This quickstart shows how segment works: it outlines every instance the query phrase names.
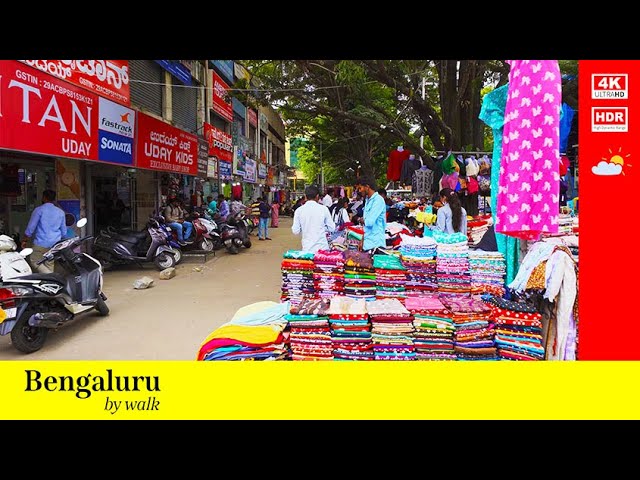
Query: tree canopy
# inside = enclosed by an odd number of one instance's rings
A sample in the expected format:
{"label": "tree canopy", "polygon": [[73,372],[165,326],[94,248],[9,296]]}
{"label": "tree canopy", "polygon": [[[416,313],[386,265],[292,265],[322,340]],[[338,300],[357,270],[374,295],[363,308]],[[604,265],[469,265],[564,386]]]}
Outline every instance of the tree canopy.
{"label": "tree canopy", "polygon": [[[269,103],[280,110],[286,123],[288,137],[304,136],[309,140],[299,153],[301,167],[308,179],[317,179],[322,161],[326,184],[349,180],[349,168],[359,175],[372,176],[382,182],[385,178],[387,157],[390,150],[401,144],[421,157],[427,166],[433,165],[431,155],[436,151],[459,150],[483,150],[487,148],[487,128],[478,118],[483,95],[496,86],[508,82],[509,67],[501,60],[246,60],[241,62],[251,74],[251,80],[239,80],[235,86],[243,91],[235,94],[248,104]],[[564,73],[577,74],[577,61],[564,61],[559,62]],[[424,149],[419,140],[424,137]]]}

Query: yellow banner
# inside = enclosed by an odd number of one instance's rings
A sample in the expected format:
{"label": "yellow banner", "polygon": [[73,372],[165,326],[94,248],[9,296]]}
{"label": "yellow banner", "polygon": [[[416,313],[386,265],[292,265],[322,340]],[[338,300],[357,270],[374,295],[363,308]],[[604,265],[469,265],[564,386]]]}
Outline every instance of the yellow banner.
{"label": "yellow banner", "polygon": [[640,377],[640,362],[236,362],[114,361],[24,362],[4,362],[0,367],[0,419],[640,419],[640,389],[632,379]]}

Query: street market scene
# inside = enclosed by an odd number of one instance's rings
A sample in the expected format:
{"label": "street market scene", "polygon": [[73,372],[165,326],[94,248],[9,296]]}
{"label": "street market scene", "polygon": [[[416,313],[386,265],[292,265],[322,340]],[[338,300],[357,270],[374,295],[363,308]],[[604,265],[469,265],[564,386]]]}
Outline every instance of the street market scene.
{"label": "street market scene", "polygon": [[[577,60],[0,60],[0,360],[385,361],[570,361],[579,359],[578,261],[578,121]],[[615,166],[623,162],[624,152],[613,151],[601,164]]]}

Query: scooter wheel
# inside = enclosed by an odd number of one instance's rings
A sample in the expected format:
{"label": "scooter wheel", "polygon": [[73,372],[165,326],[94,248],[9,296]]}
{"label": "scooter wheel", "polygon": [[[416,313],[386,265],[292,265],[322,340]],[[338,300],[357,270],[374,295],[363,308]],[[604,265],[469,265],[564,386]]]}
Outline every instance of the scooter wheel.
{"label": "scooter wheel", "polygon": [[154,263],[160,271],[170,268],[175,267],[176,263],[175,255],[163,252],[154,259]]}
{"label": "scooter wheel", "polygon": [[200,242],[199,244],[199,248],[203,251],[210,252],[214,250],[214,244],[211,240],[207,238],[203,238]]}
{"label": "scooter wheel", "polygon": [[228,247],[228,251],[230,254],[234,254],[234,255],[239,253],[239,252],[238,248],[234,245],[233,244]]}
{"label": "scooter wheel", "polygon": [[251,248],[252,244],[251,240],[246,240],[243,244],[246,249]]}
{"label": "scooter wheel", "polygon": [[19,318],[11,331],[11,340],[14,347],[19,351],[26,354],[35,352],[41,349],[45,342],[49,331],[49,329],[42,327],[33,327],[28,324],[29,318],[36,312],[29,308],[27,308]]}
{"label": "scooter wheel", "polygon": [[181,249],[177,248],[173,247],[175,248],[172,248],[173,254],[176,260],[176,264],[179,264],[182,260],[182,253]]}
{"label": "scooter wheel", "polygon": [[108,316],[110,312],[110,310],[105,301],[100,297],[98,297],[98,300],[96,304],[96,309],[102,317],[103,316]]}

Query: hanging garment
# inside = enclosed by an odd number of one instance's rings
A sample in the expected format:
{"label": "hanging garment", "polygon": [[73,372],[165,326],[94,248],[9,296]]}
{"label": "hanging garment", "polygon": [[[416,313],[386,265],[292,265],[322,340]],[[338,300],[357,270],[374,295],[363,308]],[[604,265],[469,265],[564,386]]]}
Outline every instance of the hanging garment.
{"label": "hanging garment", "polygon": [[575,115],[575,112],[568,104],[564,103],[562,105],[562,112],[560,120],[560,144],[559,148],[561,153],[567,153],[569,135],[571,130],[573,119]]}
{"label": "hanging garment", "polygon": [[477,176],[479,172],[480,167],[478,162],[474,156],[470,156],[465,159],[466,171],[466,176]]}
{"label": "hanging garment", "polygon": [[412,190],[416,196],[422,197],[423,196],[430,197],[432,190],[434,176],[434,172],[426,167],[423,167],[413,173],[412,186]]}
{"label": "hanging garment", "polygon": [[[497,88],[484,96],[479,118],[492,129],[494,144],[492,159],[488,162],[488,158],[483,157],[480,163],[480,174],[487,174],[487,167],[490,167],[490,187],[489,192],[498,192],[498,183],[501,165],[502,144],[505,110],[509,84]],[[519,240],[515,238],[506,236],[496,232],[495,235],[498,251],[504,255],[507,269],[505,281],[508,285],[514,279],[518,271],[520,249]],[[493,194],[490,199],[492,217],[495,226],[497,195]],[[485,177],[481,176],[478,181],[481,194],[486,194]]]}
{"label": "hanging garment", "polygon": [[456,162],[458,166],[458,170],[459,174],[463,177],[467,175],[466,170],[466,164],[464,159],[461,154],[456,157]]}
{"label": "hanging garment", "polygon": [[409,158],[403,162],[401,171],[400,182],[404,185],[411,185],[414,172],[422,167],[422,163],[419,159],[415,158]]}
{"label": "hanging garment", "polygon": [[527,240],[536,240],[542,232],[558,233],[559,197],[559,121],[561,109],[561,77],[557,60],[508,60],[507,63],[511,66],[503,135],[503,146],[497,196],[496,231],[514,237]]}
{"label": "hanging garment", "polygon": [[401,151],[394,149],[389,153],[388,160],[387,176],[387,180],[392,181],[400,181],[402,166],[405,160],[409,158],[410,152],[409,150],[405,149]]}
{"label": "hanging garment", "polygon": [[232,198],[235,199],[242,201],[242,184],[232,185]]}
{"label": "hanging garment", "polygon": [[567,200],[571,200],[577,196],[577,193],[574,186],[574,180],[570,169],[569,169],[565,177],[568,186],[567,195]]}
{"label": "hanging garment", "polygon": [[557,304],[556,315],[557,320],[556,327],[556,337],[554,347],[551,352],[547,352],[547,360],[575,360],[575,348],[569,348],[568,342],[576,337],[575,324],[572,320],[572,315],[577,294],[577,282],[576,265],[570,253],[563,249],[556,249],[547,262],[545,298]]}

